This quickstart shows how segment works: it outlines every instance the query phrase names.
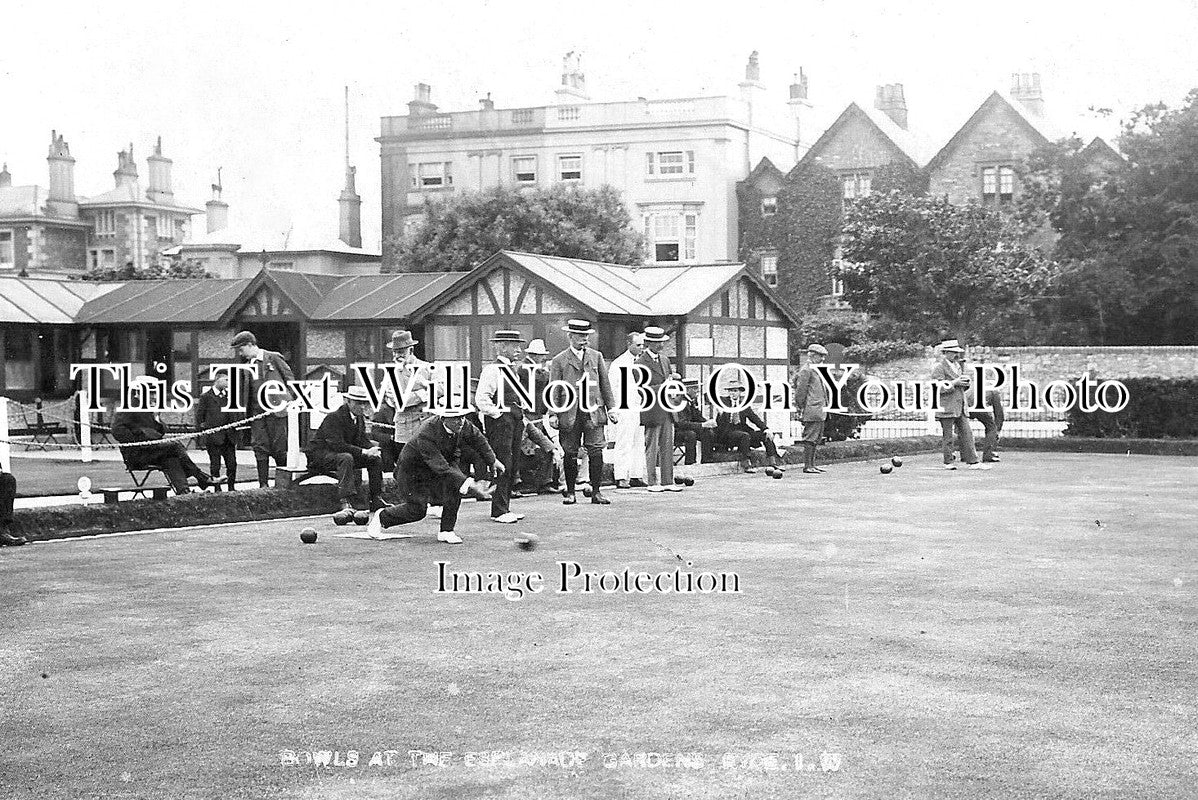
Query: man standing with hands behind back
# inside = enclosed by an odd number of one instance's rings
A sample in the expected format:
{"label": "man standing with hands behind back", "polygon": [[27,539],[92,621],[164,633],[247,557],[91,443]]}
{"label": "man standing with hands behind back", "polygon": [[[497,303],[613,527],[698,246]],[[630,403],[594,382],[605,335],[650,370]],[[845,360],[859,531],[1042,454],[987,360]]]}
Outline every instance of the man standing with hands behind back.
{"label": "man standing with hands behind back", "polygon": [[[561,381],[577,389],[580,383],[585,381],[588,387],[588,399],[593,408],[590,412],[582,408],[577,392],[572,403],[557,415],[561,446],[565,452],[564,470],[566,483],[563,504],[570,505],[577,503],[576,491],[579,446],[586,446],[592,492],[591,503],[605,505],[611,503],[600,491],[604,469],[603,453],[606,443],[605,426],[608,422],[617,423],[618,414],[611,410],[615,406],[607,365],[601,354],[588,346],[590,337],[595,332],[589,320],[570,319],[563,329],[568,335],[569,346],[552,359],[550,366],[550,383]],[[554,405],[560,408],[564,405],[564,390],[554,386]],[[599,397],[594,396],[596,385],[599,391]]]}
{"label": "man standing with hands behind back", "polygon": [[[633,388],[635,383],[632,368],[644,349],[644,334],[637,332],[627,334],[627,350],[611,362],[609,378],[617,399],[621,401],[627,396],[627,408],[619,423],[612,423],[615,444],[614,453],[614,476],[617,489],[627,489],[637,480],[639,486],[644,486],[646,460],[645,429],[641,426],[639,395]],[[626,372],[627,382],[623,377]]]}
{"label": "man standing with hands behind back", "polygon": [[641,421],[645,428],[645,453],[646,473],[649,492],[682,491],[682,487],[675,484],[673,476],[674,422],[671,412],[657,402],[662,385],[668,380],[680,380],[681,376],[674,371],[669,359],[662,351],[663,345],[670,338],[661,327],[649,326],[644,331],[645,349],[635,362],[644,366],[650,371],[649,387],[654,397],[652,404],[641,411]]}
{"label": "man standing with hands behind back", "polygon": [[[267,381],[277,381],[286,386],[294,379],[294,374],[280,353],[259,347],[256,337],[251,331],[242,331],[235,336],[231,343],[234,352],[242,361],[255,366],[255,374],[249,385],[246,406],[249,416],[257,416],[266,410],[260,404],[259,389]],[[269,485],[271,457],[275,460],[276,468],[285,466],[287,459],[287,412],[285,408],[251,422],[251,443],[256,457],[259,484],[263,489]]]}
{"label": "man standing with hands behind back", "polygon": [[808,361],[799,371],[796,377],[794,404],[800,411],[802,426],[802,443],[804,450],[804,465],[803,472],[818,474],[826,471],[815,466],[815,451],[821,440],[830,398],[826,384],[815,368],[827,355],[827,349],[821,345],[813,343],[807,349]]}

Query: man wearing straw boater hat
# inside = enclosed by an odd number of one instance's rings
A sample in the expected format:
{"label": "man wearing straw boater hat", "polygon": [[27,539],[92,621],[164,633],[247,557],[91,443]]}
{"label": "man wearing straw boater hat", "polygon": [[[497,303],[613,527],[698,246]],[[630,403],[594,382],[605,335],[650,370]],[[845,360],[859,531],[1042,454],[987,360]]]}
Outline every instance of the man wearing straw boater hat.
{"label": "man wearing straw boater hat", "polygon": [[673,476],[674,422],[671,412],[660,404],[657,397],[662,385],[668,380],[678,380],[682,377],[674,371],[669,359],[661,350],[669,338],[663,328],[648,325],[644,330],[645,349],[635,361],[650,371],[649,387],[654,395],[654,401],[640,412],[640,419],[645,428],[645,466],[648,491],[655,493],[666,491],[677,492],[683,488],[675,484]]}
{"label": "man wearing straw boater hat", "polygon": [[[524,336],[517,330],[497,330],[490,340],[496,353],[495,361],[485,366],[481,371],[475,396],[475,404],[479,411],[487,440],[497,459],[509,467],[506,472],[496,477],[491,503],[491,518],[493,522],[507,524],[518,522],[525,515],[513,513],[510,509],[511,490],[515,469],[524,435],[524,412],[515,388],[504,382],[521,380],[521,374],[516,362],[523,351]],[[510,377],[504,377],[505,366]]]}
{"label": "man wearing straw boater hat", "polygon": [[403,446],[432,415],[426,410],[433,379],[432,365],[416,357],[413,350],[418,341],[406,330],[401,329],[393,332],[387,346],[397,370],[397,382],[402,393],[406,394],[407,403],[402,403],[391,388],[390,381],[384,381],[384,390],[381,404],[372,419],[371,436],[379,442],[385,470],[393,471]]}
{"label": "man wearing straw boater hat", "polygon": [[821,442],[830,398],[826,384],[815,368],[828,354],[828,349],[814,342],[807,347],[808,361],[797,373],[795,385],[794,405],[799,411],[802,424],[802,433],[801,442],[804,449],[804,473],[818,474],[826,471],[815,465],[815,454],[817,446]]}
{"label": "man wearing straw boater hat", "polygon": [[[638,481],[639,486],[645,486],[645,428],[641,425],[640,414],[641,410],[639,394],[631,388],[634,381],[632,368],[644,349],[644,334],[637,332],[628,333],[626,351],[612,361],[609,372],[610,382],[616,397],[623,403],[627,397],[627,407],[619,422],[612,424],[614,443],[613,463],[616,488],[621,490],[630,488],[633,481]],[[623,380],[626,373],[627,381]],[[630,385],[625,389],[625,383]]]}
{"label": "man wearing straw boater hat", "polygon": [[382,498],[382,460],[380,447],[368,436],[367,423],[369,396],[364,387],[356,385],[343,394],[343,405],[324,417],[306,449],[309,472],[329,474],[338,479],[338,496],[342,510],[353,510],[353,501],[359,494],[362,468],[367,469],[369,490],[369,509],[375,511],[388,505]]}
{"label": "man wearing straw boater hat", "polygon": [[550,383],[560,382],[576,388],[585,382],[593,410],[588,412],[580,409],[578,393],[568,406],[565,402],[565,390],[558,386],[554,386],[555,405],[566,408],[557,415],[560,440],[564,453],[565,486],[563,504],[570,505],[577,503],[576,488],[578,473],[578,448],[584,446],[587,452],[593,504],[611,504],[600,492],[604,468],[603,453],[606,443],[605,424],[617,422],[619,415],[610,410],[615,406],[606,363],[601,353],[589,346],[590,336],[595,332],[589,320],[570,319],[562,330],[567,333],[569,346],[553,358],[550,365]]}
{"label": "man wearing straw boater hat", "polygon": [[439,541],[449,544],[460,544],[464,541],[454,532],[462,499],[468,496],[490,500],[489,495],[463,473],[456,462],[457,455],[464,446],[472,448],[501,476],[505,470],[504,464],[497,460],[486,439],[467,417],[475,412],[467,403],[441,407],[434,418],[425,422],[401,450],[397,470],[400,477],[396,485],[401,503],[373,512],[368,523],[367,534],[374,538],[383,538],[382,529],[421,520],[427,515],[429,505],[441,505]]}
{"label": "man wearing straw boater hat", "polygon": [[939,410],[935,414],[941,425],[944,469],[955,470],[954,457],[954,429],[960,440],[961,458],[972,470],[989,470],[989,465],[980,463],[975,449],[973,436],[967,415],[965,393],[972,382],[964,367],[965,350],[956,338],[942,341],[937,349],[941,356],[931,375],[939,390]]}

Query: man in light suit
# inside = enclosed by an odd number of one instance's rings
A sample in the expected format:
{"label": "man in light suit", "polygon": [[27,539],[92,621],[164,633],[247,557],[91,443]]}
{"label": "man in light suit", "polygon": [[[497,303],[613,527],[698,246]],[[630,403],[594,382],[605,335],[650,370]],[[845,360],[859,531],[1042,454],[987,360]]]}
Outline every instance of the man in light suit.
{"label": "man in light suit", "polygon": [[672,414],[657,401],[661,386],[669,380],[679,381],[682,377],[675,372],[668,357],[661,352],[664,344],[670,338],[661,327],[649,326],[644,330],[645,348],[636,361],[650,371],[649,387],[654,396],[654,403],[641,411],[641,422],[645,428],[645,467],[649,492],[658,493],[664,491],[679,492],[683,488],[675,484],[673,474],[674,422]]}
{"label": "man in light suit", "polygon": [[[610,381],[617,400],[622,403],[627,394],[627,407],[619,422],[611,425],[615,445],[614,452],[614,475],[617,489],[629,489],[633,480],[644,486],[646,463],[645,429],[640,422],[641,407],[639,394],[634,390],[634,372],[632,368],[645,348],[643,333],[633,332],[627,335],[627,350],[611,362]],[[628,383],[626,393],[624,383]],[[627,382],[623,379],[627,373]]]}
{"label": "man in light suit", "polygon": [[[590,337],[595,331],[588,320],[570,319],[563,329],[568,334],[569,346],[552,359],[550,366],[550,380],[555,407],[565,407],[557,416],[560,440],[564,453],[565,490],[563,504],[570,505],[577,503],[578,449],[584,445],[587,452],[593,504],[611,504],[600,492],[603,475],[603,452],[606,443],[605,426],[608,422],[617,423],[619,415],[610,409],[615,407],[607,365],[601,353],[589,346]],[[587,383],[589,403],[596,407],[589,412],[580,408],[580,397],[576,394],[571,404],[565,405],[565,389],[554,382],[561,382],[577,389],[582,382]]]}
{"label": "man in light suit", "polygon": [[938,347],[942,357],[931,373],[932,380],[936,381],[939,389],[939,410],[935,414],[941,425],[944,469],[955,470],[957,466],[953,463],[954,431],[959,438],[962,461],[967,464],[969,469],[980,470],[990,470],[989,465],[980,463],[974,445],[974,440],[967,415],[965,394],[972,381],[963,368],[965,351],[956,338],[942,342]]}
{"label": "man in light suit", "polygon": [[802,436],[801,440],[804,450],[804,473],[818,474],[826,471],[815,466],[815,450],[821,440],[830,398],[826,384],[815,368],[827,355],[827,349],[821,345],[813,343],[807,348],[808,362],[799,371],[796,378],[794,404],[800,412],[802,424]]}

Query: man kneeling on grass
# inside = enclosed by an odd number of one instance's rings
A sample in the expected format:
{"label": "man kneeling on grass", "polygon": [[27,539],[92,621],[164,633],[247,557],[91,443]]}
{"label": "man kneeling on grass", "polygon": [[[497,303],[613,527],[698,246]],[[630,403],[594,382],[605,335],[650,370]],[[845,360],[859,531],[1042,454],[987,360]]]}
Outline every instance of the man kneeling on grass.
{"label": "man kneeling on grass", "polygon": [[414,522],[427,516],[429,505],[441,505],[439,541],[450,544],[461,544],[463,540],[454,531],[462,498],[469,496],[489,501],[490,495],[464,474],[457,464],[456,454],[465,446],[474,450],[496,475],[503,475],[507,468],[496,457],[487,440],[467,416],[475,412],[471,407],[440,410],[437,417],[424,423],[414,436],[402,448],[397,465],[400,504],[377,511],[371,515],[366,533],[372,537],[381,537],[383,528]]}

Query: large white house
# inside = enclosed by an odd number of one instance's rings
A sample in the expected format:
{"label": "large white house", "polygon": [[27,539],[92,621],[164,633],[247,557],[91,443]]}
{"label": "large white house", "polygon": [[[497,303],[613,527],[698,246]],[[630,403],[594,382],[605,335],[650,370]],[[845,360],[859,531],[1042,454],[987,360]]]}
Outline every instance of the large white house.
{"label": "large white house", "polygon": [[404,234],[420,223],[424,201],[492,187],[547,187],[560,183],[591,187],[610,185],[618,190],[647,240],[648,263],[707,263],[737,259],[736,185],[763,156],[787,170],[804,151],[801,126],[808,111],[805,77],[791,85],[789,99],[769,96],[760,81],[756,52],[749,59],[738,95],[602,103],[590,102],[578,58],[568,54],[554,105],[498,109],[488,96],[477,111],[441,113],[431,101],[430,85],[418,84],[407,115],[381,118],[382,220],[384,248],[389,237]]}

